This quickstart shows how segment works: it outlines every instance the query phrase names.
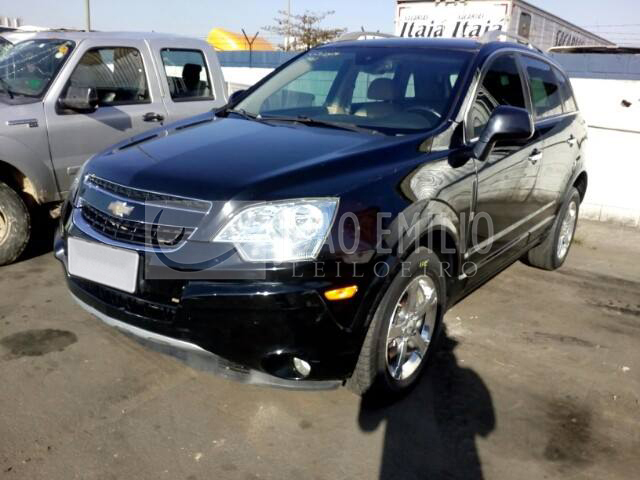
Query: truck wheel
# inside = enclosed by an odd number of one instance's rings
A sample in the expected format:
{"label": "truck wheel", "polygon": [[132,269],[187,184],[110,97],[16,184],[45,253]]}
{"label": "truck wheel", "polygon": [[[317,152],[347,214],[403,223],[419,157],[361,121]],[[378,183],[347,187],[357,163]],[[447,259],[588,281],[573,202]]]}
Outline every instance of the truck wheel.
{"label": "truck wheel", "polygon": [[377,396],[391,397],[400,394],[415,385],[425,365],[432,350],[445,308],[446,290],[445,282],[441,272],[441,263],[439,257],[432,251],[423,247],[414,252],[405,262],[405,267],[395,276],[376,309],[370,325],[354,372],[346,384],[353,392],[361,396],[373,394]]}
{"label": "truck wheel", "polygon": [[531,266],[546,270],[555,270],[562,266],[566,259],[574,238],[578,218],[581,199],[578,189],[572,188],[567,199],[560,210],[558,215],[551,230],[543,242],[529,251],[524,258],[524,262]]}
{"label": "truck wheel", "polygon": [[24,202],[16,192],[4,183],[0,182],[0,266],[9,264],[15,261],[25,249],[29,240],[31,227],[30,214]]}

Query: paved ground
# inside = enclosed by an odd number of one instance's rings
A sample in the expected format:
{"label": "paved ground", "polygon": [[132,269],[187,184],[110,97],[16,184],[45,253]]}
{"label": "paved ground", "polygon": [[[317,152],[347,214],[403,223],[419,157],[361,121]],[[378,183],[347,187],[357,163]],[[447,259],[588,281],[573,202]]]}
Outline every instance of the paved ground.
{"label": "paved ground", "polygon": [[243,385],[192,370],[173,359],[151,352],[81,312],[67,296],[59,267],[49,252],[0,270],[0,477],[10,479],[332,479],[528,479],[565,478],[622,479],[637,478],[640,467],[640,232],[583,222],[566,267],[552,274],[516,264],[447,314],[448,332],[441,349],[415,393],[388,409],[365,405],[344,389],[326,392],[293,392]]}

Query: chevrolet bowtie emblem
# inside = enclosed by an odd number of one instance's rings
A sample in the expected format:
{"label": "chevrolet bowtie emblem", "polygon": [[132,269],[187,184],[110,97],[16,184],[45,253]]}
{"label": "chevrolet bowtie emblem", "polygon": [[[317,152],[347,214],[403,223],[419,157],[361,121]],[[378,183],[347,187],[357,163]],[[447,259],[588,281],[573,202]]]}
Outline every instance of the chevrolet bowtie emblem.
{"label": "chevrolet bowtie emblem", "polygon": [[126,202],[114,201],[109,204],[107,208],[111,212],[116,216],[122,218],[125,216],[129,216],[134,209],[134,206],[128,206]]}

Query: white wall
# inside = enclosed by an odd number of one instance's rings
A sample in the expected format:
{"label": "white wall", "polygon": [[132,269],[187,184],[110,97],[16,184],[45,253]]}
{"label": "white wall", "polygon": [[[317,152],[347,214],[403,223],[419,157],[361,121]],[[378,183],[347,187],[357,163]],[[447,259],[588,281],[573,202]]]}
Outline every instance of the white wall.
{"label": "white wall", "polygon": [[229,95],[236,91],[245,89],[256,83],[274,70],[270,68],[259,68],[237,67],[222,67],[223,74],[228,86],[228,93]]}
{"label": "white wall", "polygon": [[[587,143],[587,164],[589,179],[587,196],[582,207],[582,217],[597,220],[610,221],[636,227],[640,225],[640,80],[614,80],[574,78],[572,83],[580,108],[589,127],[589,139]],[[622,105],[623,100],[632,104],[627,107]]]}

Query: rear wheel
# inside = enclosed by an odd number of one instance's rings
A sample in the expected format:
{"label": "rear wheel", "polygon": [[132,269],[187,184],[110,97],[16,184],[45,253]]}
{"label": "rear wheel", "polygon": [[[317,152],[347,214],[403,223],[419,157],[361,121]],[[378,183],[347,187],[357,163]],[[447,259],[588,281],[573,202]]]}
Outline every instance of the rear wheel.
{"label": "rear wheel", "polygon": [[17,259],[27,246],[30,235],[31,224],[29,211],[20,196],[12,189],[4,183],[0,182],[0,266],[12,263]]}
{"label": "rear wheel", "polygon": [[554,270],[562,266],[566,259],[574,238],[579,212],[581,198],[577,189],[572,188],[555,221],[551,231],[542,243],[529,251],[524,259],[527,264],[539,268],[547,270]]}
{"label": "rear wheel", "polygon": [[387,396],[400,393],[412,387],[417,381],[430,355],[440,324],[444,310],[446,291],[444,279],[441,275],[441,264],[437,254],[426,248],[420,248],[405,261],[405,266],[393,279],[376,310],[369,328],[353,375],[346,384],[351,390],[360,395],[373,393]]}

